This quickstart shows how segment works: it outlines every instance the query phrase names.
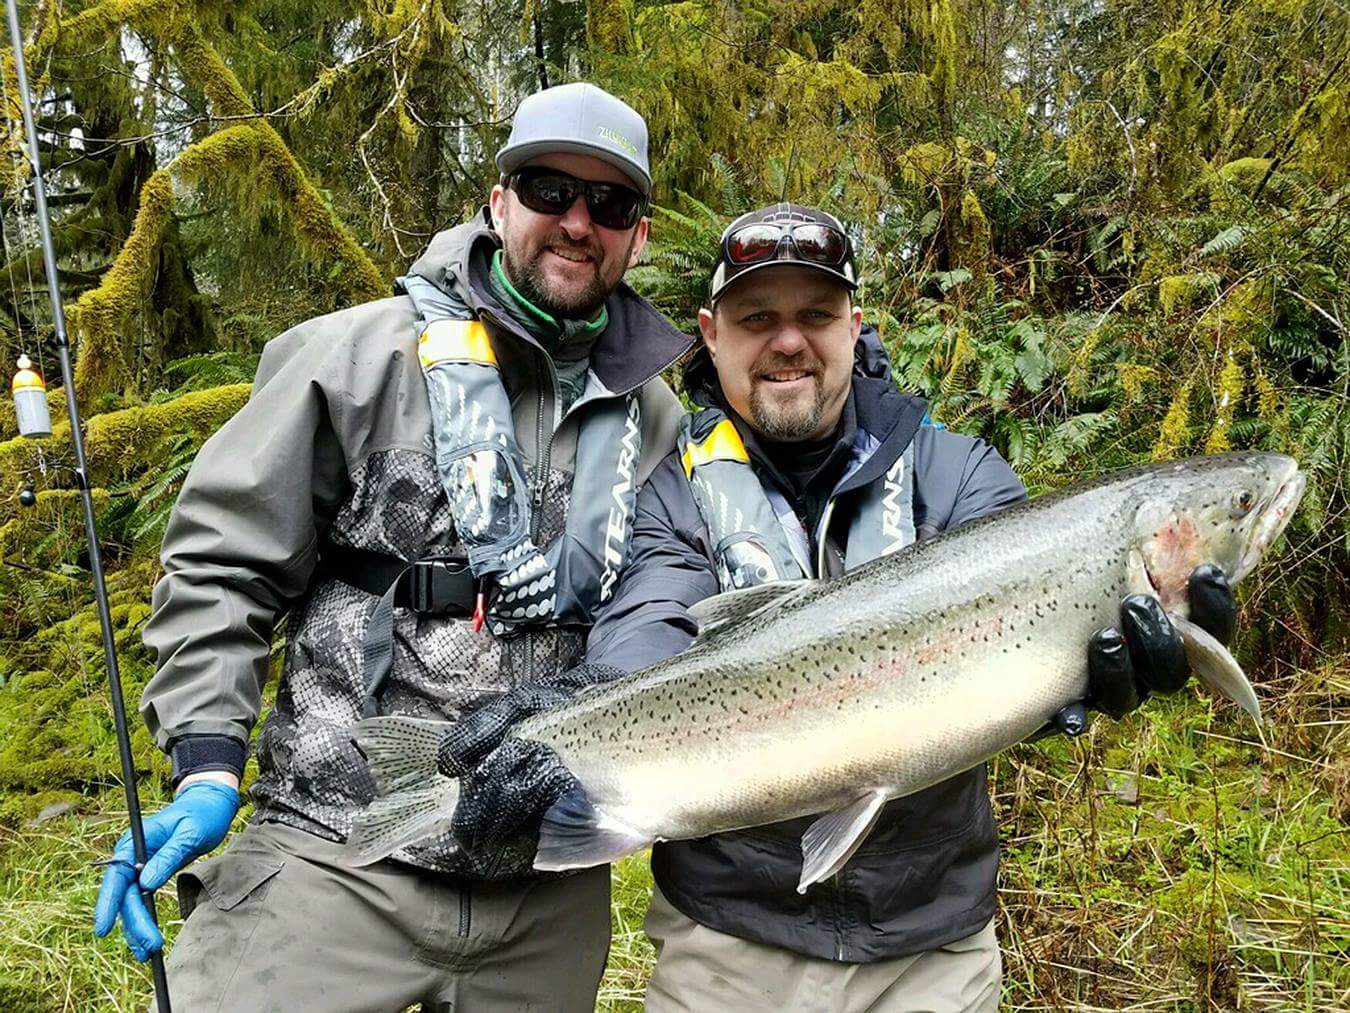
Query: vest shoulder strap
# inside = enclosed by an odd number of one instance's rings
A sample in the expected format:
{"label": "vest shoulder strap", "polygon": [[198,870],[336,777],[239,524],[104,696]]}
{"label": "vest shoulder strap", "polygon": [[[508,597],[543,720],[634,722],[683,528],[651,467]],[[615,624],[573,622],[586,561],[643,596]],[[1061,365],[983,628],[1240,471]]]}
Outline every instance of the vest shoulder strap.
{"label": "vest shoulder strap", "polygon": [[[814,575],[809,553],[809,540],[789,502],[776,490],[767,490],[756,474],[742,440],[732,421],[720,409],[708,408],[683,418],[677,440],[681,461],[699,513],[709,533],[718,580],[723,592],[774,581],[798,579]],[[881,477],[858,491],[857,508],[850,522],[844,563],[846,571],[914,543],[914,452],[912,443]]]}

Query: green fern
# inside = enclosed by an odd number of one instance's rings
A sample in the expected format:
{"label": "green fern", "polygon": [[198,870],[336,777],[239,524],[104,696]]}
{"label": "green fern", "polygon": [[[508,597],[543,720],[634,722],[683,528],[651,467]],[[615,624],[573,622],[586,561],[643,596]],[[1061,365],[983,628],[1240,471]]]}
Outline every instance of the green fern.
{"label": "green fern", "polygon": [[120,491],[117,498],[130,507],[120,527],[133,544],[156,543],[161,539],[179,491],[200,446],[192,433],[181,433],[167,439],[153,466],[149,468],[135,481]]}
{"label": "green fern", "polygon": [[1248,237],[1252,230],[1247,226],[1239,224],[1226,227],[1202,246],[1199,251],[1199,257],[1205,258],[1217,255],[1230,253],[1238,249]]}

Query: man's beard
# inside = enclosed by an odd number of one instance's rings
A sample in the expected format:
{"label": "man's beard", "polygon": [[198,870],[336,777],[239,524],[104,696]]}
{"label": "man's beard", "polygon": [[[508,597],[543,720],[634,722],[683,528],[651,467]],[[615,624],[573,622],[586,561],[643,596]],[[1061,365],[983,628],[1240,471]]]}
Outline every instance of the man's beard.
{"label": "man's beard", "polygon": [[[561,236],[554,236],[540,246],[531,258],[517,258],[509,243],[503,243],[504,267],[507,275],[519,293],[533,305],[556,319],[570,319],[587,320],[593,318],[621,279],[622,274],[608,285],[600,273],[605,251],[596,244],[576,244]],[[590,282],[574,293],[555,292],[539,263],[550,246],[583,252],[592,258],[593,273]],[[628,253],[636,239],[635,233],[629,244]],[[628,263],[626,254],[622,263]]]}
{"label": "man's beard", "polygon": [[[822,365],[816,362],[812,376],[813,396],[808,404],[802,405],[800,399],[784,404],[775,403],[768,396],[765,388],[774,382],[766,379],[752,382],[749,397],[749,421],[756,430],[773,441],[789,442],[810,439],[820,426],[824,412],[826,400]],[[755,370],[755,376],[783,369],[807,368],[807,365],[786,363]]]}

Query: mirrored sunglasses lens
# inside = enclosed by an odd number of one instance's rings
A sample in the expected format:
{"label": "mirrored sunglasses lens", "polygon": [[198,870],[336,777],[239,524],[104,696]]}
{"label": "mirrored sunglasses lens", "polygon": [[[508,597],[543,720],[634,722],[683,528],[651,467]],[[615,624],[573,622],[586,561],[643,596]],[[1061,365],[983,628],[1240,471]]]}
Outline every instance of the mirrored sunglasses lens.
{"label": "mirrored sunglasses lens", "polygon": [[623,186],[599,184],[590,184],[587,200],[587,207],[593,221],[603,227],[614,229],[630,229],[642,215],[642,196],[635,191]]}
{"label": "mirrored sunglasses lens", "polygon": [[522,203],[531,210],[549,214],[560,214],[566,211],[582,192],[578,182],[565,176],[555,175],[542,176],[522,176],[517,191]]}
{"label": "mirrored sunglasses lens", "polygon": [[755,225],[740,229],[727,240],[727,255],[732,264],[742,265],[753,263],[771,256],[777,248],[782,232],[775,226]]}
{"label": "mirrored sunglasses lens", "polygon": [[841,263],[844,259],[846,239],[839,232],[826,226],[812,225],[804,225],[793,230],[793,240],[801,257],[819,263],[833,265]]}

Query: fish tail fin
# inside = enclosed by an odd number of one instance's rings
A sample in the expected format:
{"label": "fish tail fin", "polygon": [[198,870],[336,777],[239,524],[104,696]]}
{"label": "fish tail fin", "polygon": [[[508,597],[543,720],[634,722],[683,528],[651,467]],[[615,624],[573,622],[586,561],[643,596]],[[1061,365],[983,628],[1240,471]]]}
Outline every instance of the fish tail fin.
{"label": "fish tail fin", "polygon": [[448,831],[459,796],[459,780],[436,775],[433,785],[377,797],[356,816],[347,843],[347,863],[354,866],[369,865],[388,857],[399,849],[436,834]]}
{"label": "fish tail fin", "polygon": [[534,868],[540,871],[560,871],[606,864],[650,845],[651,838],[608,818],[594,807],[580,785],[574,785],[545,812],[540,830]]}
{"label": "fish tail fin", "polygon": [[1258,729],[1262,726],[1260,703],[1250,682],[1240,666],[1226,647],[1200,626],[1170,611],[1167,615],[1182,638],[1187,658],[1193,671],[1210,687],[1245,710],[1253,719]]}
{"label": "fish tail fin", "polygon": [[364,719],[355,724],[353,738],[366,758],[380,795],[392,795],[404,789],[427,785],[437,774],[437,752],[449,726],[446,721],[388,715]]}

